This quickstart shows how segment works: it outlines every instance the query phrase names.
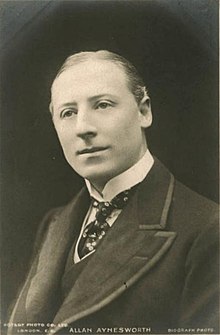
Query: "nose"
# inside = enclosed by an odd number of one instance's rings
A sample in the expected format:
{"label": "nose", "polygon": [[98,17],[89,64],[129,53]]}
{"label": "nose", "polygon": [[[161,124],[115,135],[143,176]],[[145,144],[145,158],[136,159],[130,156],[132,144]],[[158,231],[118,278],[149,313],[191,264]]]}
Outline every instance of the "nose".
{"label": "nose", "polygon": [[97,131],[96,127],[93,123],[91,119],[91,115],[89,115],[89,111],[78,111],[77,117],[76,128],[76,135],[81,138],[85,140],[89,139],[96,136],[97,135]]}

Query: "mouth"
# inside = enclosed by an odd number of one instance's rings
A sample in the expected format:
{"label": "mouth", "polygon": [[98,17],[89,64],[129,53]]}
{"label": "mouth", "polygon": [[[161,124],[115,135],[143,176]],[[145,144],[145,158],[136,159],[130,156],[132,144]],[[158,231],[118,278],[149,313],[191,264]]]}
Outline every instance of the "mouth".
{"label": "mouth", "polygon": [[77,153],[77,155],[89,154],[99,152],[104,151],[108,149],[108,147],[100,147],[96,146],[98,147],[92,147],[86,148],[82,150],[79,150],[75,153]]}

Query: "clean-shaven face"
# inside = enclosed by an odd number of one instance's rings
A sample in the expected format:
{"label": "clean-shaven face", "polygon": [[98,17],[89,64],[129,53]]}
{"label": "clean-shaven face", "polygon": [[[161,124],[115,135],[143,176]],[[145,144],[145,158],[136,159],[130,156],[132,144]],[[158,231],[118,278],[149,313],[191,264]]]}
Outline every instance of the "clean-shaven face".
{"label": "clean-shaven face", "polygon": [[109,61],[103,60],[88,60],[81,63],[74,65],[63,72],[54,81],[52,88],[53,121],[65,156],[68,162],[77,173],[88,180],[99,189],[102,189],[107,181],[126,170],[138,161],[144,154],[146,150],[146,145],[145,136],[143,130],[150,125],[147,121],[148,116],[146,112],[142,112],[128,86],[125,73],[121,67]]}

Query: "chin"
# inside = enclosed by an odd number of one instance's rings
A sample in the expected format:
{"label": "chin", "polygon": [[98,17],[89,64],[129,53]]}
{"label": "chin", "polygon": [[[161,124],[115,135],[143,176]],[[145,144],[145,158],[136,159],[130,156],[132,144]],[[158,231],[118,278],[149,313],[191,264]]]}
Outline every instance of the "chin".
{"label": "chin", "polygon": [[92,183],[106,183],[118,173],[114,174],[114,173],[111,169],[103,168],[95,166],[94,168],[90,167],[89,169],[76,169],[76,172],[82,177],[88,180]]}

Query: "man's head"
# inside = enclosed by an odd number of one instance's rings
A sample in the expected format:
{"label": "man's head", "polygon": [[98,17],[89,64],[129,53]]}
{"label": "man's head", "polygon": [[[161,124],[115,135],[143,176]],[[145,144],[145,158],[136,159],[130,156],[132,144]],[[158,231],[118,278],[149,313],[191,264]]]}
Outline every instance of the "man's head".
{"label": "man's head", "polygon": [[151,125],[152,118],[149,100],[143,81],[134,66],[121,56],[107,51],[98,51],[96,52],[82,52],[69,57],[62,66],[55,79],[52,86],[52,94],[50,107],[55,127],[66,158],[75,171],[92,182],[100,191],[107,181],[126,170],[138,161],[143,155],[147,148],[144,129]]}

